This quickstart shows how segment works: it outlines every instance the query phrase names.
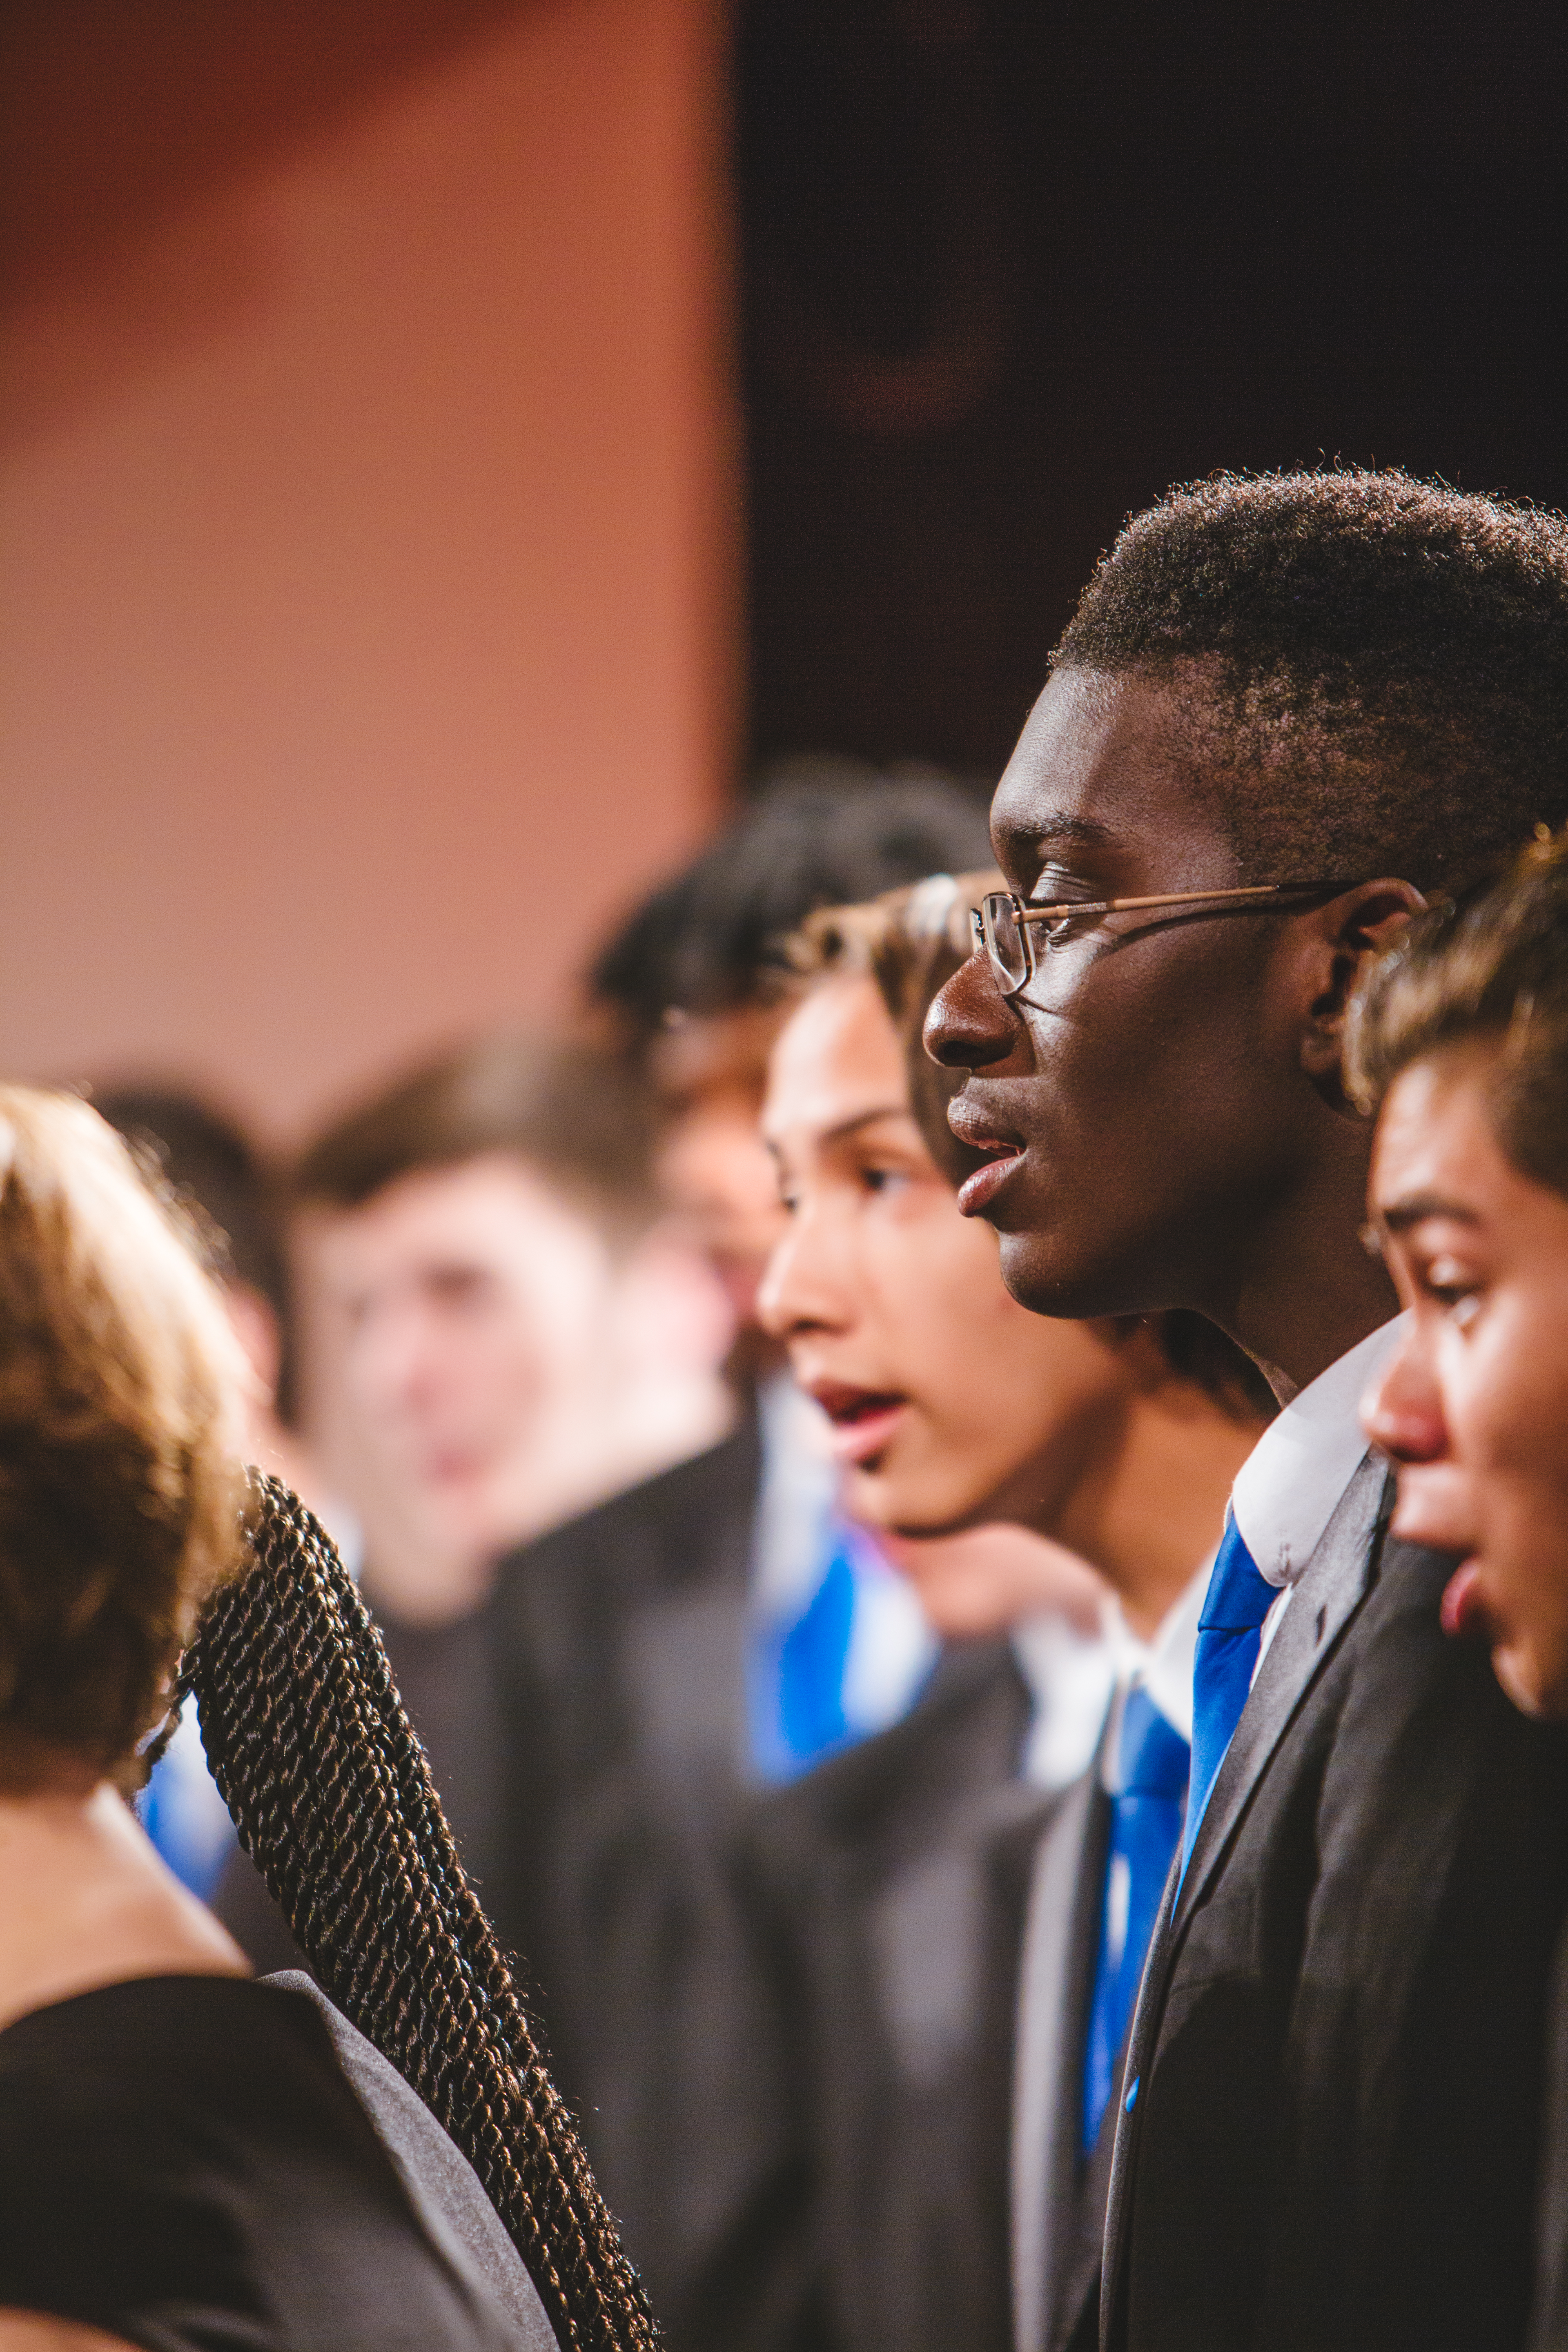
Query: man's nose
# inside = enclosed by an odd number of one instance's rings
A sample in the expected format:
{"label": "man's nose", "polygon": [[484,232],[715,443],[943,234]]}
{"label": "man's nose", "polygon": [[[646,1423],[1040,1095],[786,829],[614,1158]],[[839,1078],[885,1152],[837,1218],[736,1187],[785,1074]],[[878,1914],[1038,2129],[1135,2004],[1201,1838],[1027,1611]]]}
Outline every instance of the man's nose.
{"label": "man's nose", "polygon": [[935,996],[926,1017],[922,1034],[926,1052],[937,1063],[950,1068],[978,1069],[1006,1058],[1016,1045],[1019,1024],[995,985],[986,956],[973,954]]}
{"label": "man's nose", "polygon": [[772,1339],[785,1339],[795,1320],[790,1295],[794,1264],[794,1229],[786,1231],[776,1243],[768,1258],[756,1295],[756,1316],[760,1326]]}
{"label": "man's nose", "polygon": [[770,1337],[784,1341],[808,1331],[842,1328],[845,1318],[845,1239],[840,1222],[806,1205],[797,1211],[771,1254],[757,1297],[758,1319]]}
{"label": "man's nose", "polygon": [[1360,1412],[1363,1427],[1372,1443],[1396,1462],[1415,1465],[1441,1459],[1449,1448],[1439,1385],[1431,1359],[1431,1341],[1417,1324],[1363,1397]]}
{"label": "man's nose", "polygon": [[405,1411],[426,1384],[431,1353],[419,1318],[405,1311],[387,1309],[368,1319],[352,1343],[349,1360],[353,1381],[362,1402],[374,1415]]}

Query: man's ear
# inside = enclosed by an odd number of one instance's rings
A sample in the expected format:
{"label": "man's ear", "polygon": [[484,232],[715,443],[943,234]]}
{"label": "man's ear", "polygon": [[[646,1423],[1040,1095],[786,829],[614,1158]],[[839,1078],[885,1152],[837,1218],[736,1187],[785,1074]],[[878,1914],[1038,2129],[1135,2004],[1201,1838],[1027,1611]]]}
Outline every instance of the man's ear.
{"label": "man's ear", "polygon": [[1344,1102],[1341,1076],[1344,1024],[1352,996],[1369,966],[1391,947],[1413,918],[1426,909],[1426,900],[1415,886],[1401,878],[1384,877],[1356,886],[1304,919],[1311,936],[1320,984],[1311,1000],[1301,1043],[1301,1066],[1313,1082]]}

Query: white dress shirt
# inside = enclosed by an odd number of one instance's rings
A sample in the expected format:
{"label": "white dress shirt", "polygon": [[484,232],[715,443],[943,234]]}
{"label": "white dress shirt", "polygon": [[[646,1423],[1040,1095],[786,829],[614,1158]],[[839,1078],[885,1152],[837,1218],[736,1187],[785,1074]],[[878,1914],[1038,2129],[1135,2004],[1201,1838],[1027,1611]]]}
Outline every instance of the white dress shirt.
{"label": "white dress shirt", "polygon": [[1406,1318],[1398,1315],[1349,1350],[1294,1397],[1268,1428],[1237,1475],[1230,1503],[1238,1531],[1262,1577],[1280,1591],[1263,1623],[1258,1666],[1285,1612],[1292,1589],[1305,1569],[1347,1488],[1370,1450],[1359,1416],[1360,1399],[1403,1339]]}
{"label": "white dress shirt", "polygon": [[1118,1601],[1112,1600],[1107,1606],[1107,1634],[1116,1665],[1115,1707],[1103,1754],[1104,1785],[1110,1795],[1120,1794],[1118,1766],[1121,1712],[1131,1690],[1142,1685],[1163,1717],[1191,1745],[1194,1704],[1193,1674],[1199,1618],[1214,1563],[1212,1554],[1199,1568],[1163,1617],[1152,1638],[1146,1642],[1131,1631]]}
{"label": "white dress shirt", "polygon": [[1092,1762],[1115,1684],[1116,1669],[1109,1639],[1103,1630],[1086,1634],[1059,1612],[1052,1611],[1024,1622],[1013,1629],[1012,1646],[1035,1703],[1021,1768],[1021,1778],[1031,1785],[1054,1792],[1068,1787]]}
{"label": "white dress shirt", "polygon": [[1149,1642],[1133,1633],[1115,1597],[1106,1598],[1100,1634],[1088,1636],[1055,1612],[1028,1621],[1014,1631],[1012,1646],[1036,1701],[1021,1777],[1032,1785],[1054,1790],[1065,1788],[1090,1765],[1110,1717],[1102,1765],[1109,1791],[1115,1795],[1121,1712],[1130,1690],[1142,1684],[1167,1721],[1190,1741],[1193,1707],[1193,1664],[1198,1621],[1213,1559],[1205,1560],[1171,1607]]}

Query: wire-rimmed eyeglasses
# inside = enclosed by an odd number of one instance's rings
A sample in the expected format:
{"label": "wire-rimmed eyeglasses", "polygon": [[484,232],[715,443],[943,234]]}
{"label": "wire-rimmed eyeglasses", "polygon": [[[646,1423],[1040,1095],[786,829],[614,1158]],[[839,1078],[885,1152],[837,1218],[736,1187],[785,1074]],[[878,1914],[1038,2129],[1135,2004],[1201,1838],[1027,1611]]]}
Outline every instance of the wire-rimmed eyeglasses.
{"label": "wire-rimmed eyeglasses", "polygon": [[1018,994],[1041,968],[1034,931],[1040,927],[1047,952],[1085,939],[1085,919],[1113,913],[1242,901],[1260,904],[1292,894],[1332,893],[1353,886],[1344,881],[1326,879],[1178,892],[1150,896],[1034,905],[1009,892],[988,893],[970,914],[974,952],[987,955],[1000,992],[1009,998]]}

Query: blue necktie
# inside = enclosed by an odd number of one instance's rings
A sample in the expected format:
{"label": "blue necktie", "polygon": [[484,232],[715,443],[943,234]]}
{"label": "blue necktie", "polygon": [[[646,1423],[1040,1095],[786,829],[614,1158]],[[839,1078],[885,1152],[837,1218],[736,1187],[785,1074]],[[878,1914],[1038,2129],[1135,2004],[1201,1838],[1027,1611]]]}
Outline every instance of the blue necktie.
{"label": "blue necktie", "polygon": [[1119,1753],[1119,1793],[1115,1799],[1102,1910],[1100,1941],[1085,2056],[1082,2129],[1085,2153],[1093,2148],[1114,2084],[1114,2076],[1173,1852],[1181,1834],[1189,1767],[1189,1744],[1161,1713],[1142,1685],[1128,1694],[1123,1711]]}
{"label": "blue necktie", "polygon": [[849,1527],[833,1516],[824,1527],[825,1548],[819,1576],[808,1601],[792,1618],[770,1618],[753,1625],[748,1640],[747,1683],[752,1761],[764,1780],[788,1780],[851,1742],[854,1736],[845,1712],[844,1684],[857,1604],[855,1542]]}
{"label": "blue necktie", "polygon": [[1200,1617],[1194,1668],[1194,1725],[1191,1793],[1184,1840],[1182,1867],[1184,1874],[1206,1803],[1248,1695],[1259,1652],[1262,1622],[1279,1592],[1262,1578],[1237,1527],[1229,1512]]}
{"label": "blue necktie", "polygon": [[778,1727],[791,1765],[798,1770],[847,1743],[848,1730],[844,1709],[843,1685],[854,1616],[856,1594],[852,1549],[842,1539],[837,1543],[818,1589],[803,1615],[784,1633],[778,1654]]}

